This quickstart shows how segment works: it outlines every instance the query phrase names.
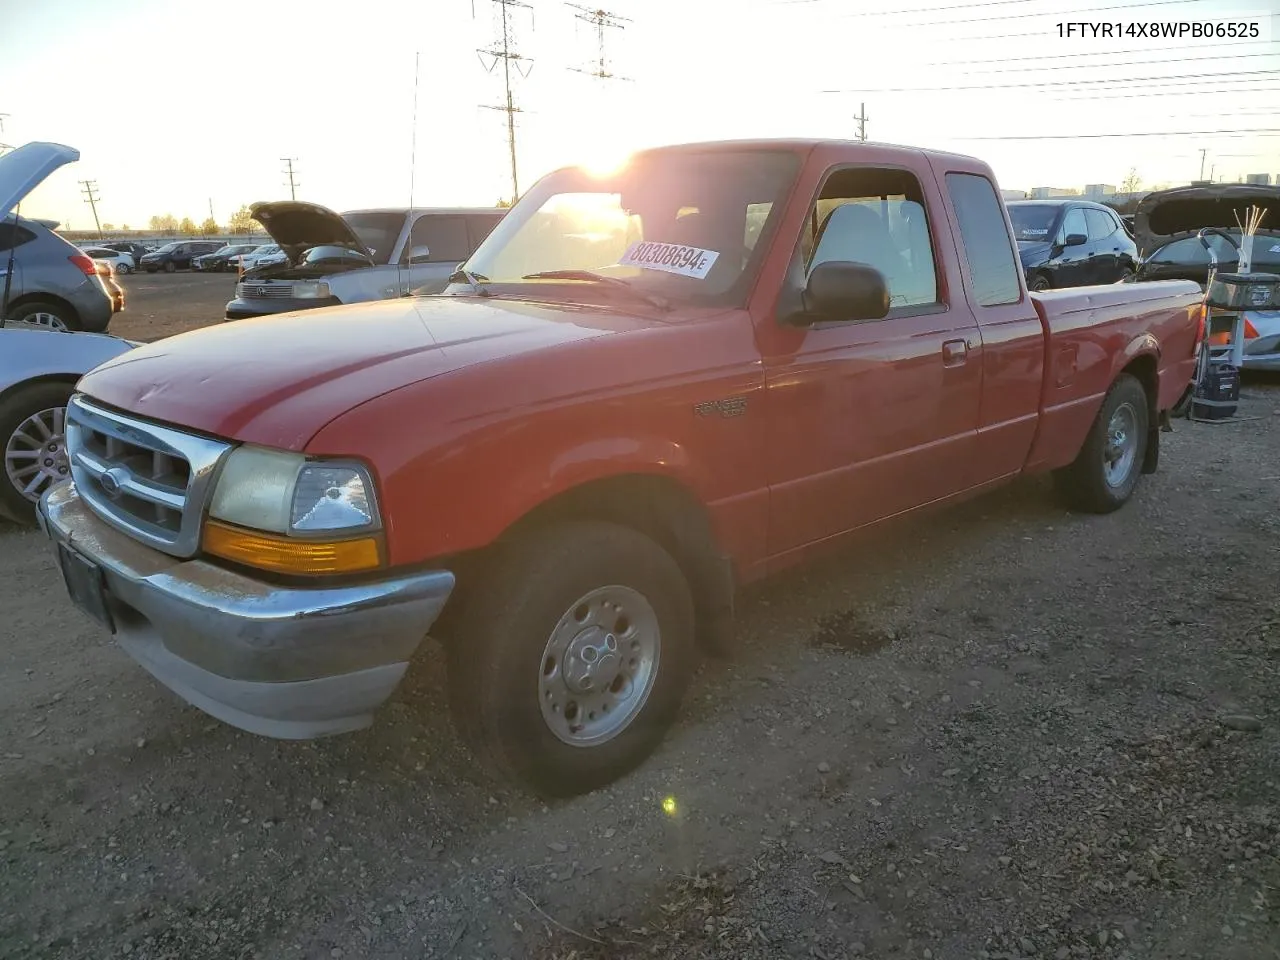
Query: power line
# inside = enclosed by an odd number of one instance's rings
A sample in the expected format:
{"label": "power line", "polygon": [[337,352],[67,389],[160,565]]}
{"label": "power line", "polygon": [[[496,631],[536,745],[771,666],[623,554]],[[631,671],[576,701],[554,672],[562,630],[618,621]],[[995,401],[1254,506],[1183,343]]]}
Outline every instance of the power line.
{"label": "power line", "polygon": [[1240,59],[1262,57],[1280,57],[1280,53],[1269,52],[1265,53],[1239,54],[1227,54],[1204,57],[1162,58],[1154,60],[1110,62],[1094,64],[1079,64],[1043,67],[1018,67],[1006,69],[997,69],[969,71],[969,73],[984,74],[1022,72],[1030,72],[1095,69],[1134,66],[1160,65],[1178,63],[1229,60],[1233,62]]}
{"label": "power line", "polygon": [[[1059,100],[1091,101],[1096,100],[1123,99],[1168,96],[1195,96],[1242,93],[1250,94],[1280,92],[1280,87],[1261,88],[1257,87],[1219,87],[1215,89],[1201,89],[1197,84],[1196,88],[1184,90],[1175,90],[1141,93],[1102,94],[1064,95],[1055,98]],[[1259,82],[1257,81],[1238,81],[1242,82]]]}
{"label": "power line", "polygon": [[82,193],[86,196],[86,201],[90,206],[93,213],[96,228],[100,239],[103,239],[102,229],[96,208],[96,202],[101,198],[94,195],[97,188],[97,183],[93,180],[81,180],[82,188]]}
{"label": "power line", "polygon": [[279,158],[287,164],[285,172],[288,177],[287,185],[289,186],[292,200],[296,201],[296,188],[297,184],[293,163],[299,158]]}
{"label": "power line", "polygon": [[523,77],[527,77],[532,68],[532,61],[516,52],[514,27],[509,14],[509,8],[516,7],[532,10],[530,4],[517,0],[491,0],[499,9],[500,32],[493,50],[476,50],[483,66],[487,56],[493,61],[485,68],[490,73],[502,61],[505,90],[505,106],[481,105],[486,109],[499,110],[507,115],[508,141],[512,183],[512,203],[519,198],[515,122],[515,114],[523,111],[515,104],[512,88],[511,67],[514,62],[517,72]]}
{"label": "power line", "polygon": [[[1179,86],[1183,80],[1193,83],[1197,81],[1221,77],[1229,78],[1258,75],[1280,75],[1280,70],[1259,70],[1255,71],[1230,71],[1202,74],[1184,74],[1168,77],[1090,79],[1080,80],[1049,81],[1013,84],[1003,83],[979,85],[924,87],[866,88],[858,90],[848,89],[830,89],[819,92],[827,94],[862,92],[897,93],[979,90],[992,89],[1014,89],[1105,84],[1113,85],[1113,89],[1125,89],[1129,87],[1122,81],[1132,80],[1136,83],[1166,84],[1170,86]],[[1232,79],[1232,82],[1247,82]]]}
{"label": "power line", "polygon": [[597,66],[591,70],[574,67],[567,68],[600,79],[630,79],[623,77],[618,77],[607,69],[605,46],[606,29],[625,30],[625,24],[633,21],[602,9],[593,9],[574,3],[565,4],[579,11],[574,18],[589,24],[594,28],[597,39]]}
{"label": "power line", "polygon": [[998,136],[953,137],[949,139],[972,141],[1039,140],[1084,139],[1128,137],[1149,137],[1241,135],[1280,135],[1280,128],[1265,128],[1261,129],[1197,130],[1185,131],[1110,133]]}
{"label": "power line", "polygon": [[[928,25],[936,26],[1046,17],[1050,16],[1073,17],[1079,14],[1123,10],[1133,10],[1167,6],[1206,2],[1206,0],[1152,0],[1139,4],[1112,5],[1072,10],[1066,14],[1047,11],[953,20],[933,21]],[[882,12],[878,15],[893,15],[927,13],[934,12],[937,8],[913,8],[908,9]],[[868,15],[860,12],[842,14],[840,18],[855,18]]]}
{"label": "power line", "polygon": [[[1280,40],[1254,40],[1238,42],[1205,44],[1196,43],[1145,48],[1128,48],[1121,50],[1108,50],[1049,55],[987,58],[971,60],[932,61],[921,66],[941,66],[1052,60],[1072,58],[1125,55],[1133,53],[1156,53],[1176,50],[1203,49],[1215,47],[1228,46],[1237,49],[1242,46],[1278,44]],[[1082,64],[1080,68],[1088,68],[1092,66],[1106,66],[1111,64]],[[1280,56],[1280,51],[1264,55],[1273,56]]]}

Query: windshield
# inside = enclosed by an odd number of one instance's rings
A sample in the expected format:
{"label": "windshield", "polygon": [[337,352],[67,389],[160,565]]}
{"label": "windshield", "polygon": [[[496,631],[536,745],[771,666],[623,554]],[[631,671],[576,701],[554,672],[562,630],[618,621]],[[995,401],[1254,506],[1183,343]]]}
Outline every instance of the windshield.
{"label": "windshield", "polygon": [[389,262],[394,247],[404,225],[404,214],[392,212],[345,213],[342,218],[352,230],[374,259],[380,262]]}
{"label": "windshield", "polygon": [[268,244],[257,247],[250,251],[252,253],[256,255],[268,255],[278,252],[280,249],[277,244]]}
{"label": "windshield", "polygon": [[161,253],[170,252],[176,249],[181,245],[177,242],[171,242],[160,247],[152,252]]}
{"label": "windshield", "polygon": [[214,251],[214,255],[223,255],[235,252],[237,248],[229,245],[221,247]]}
{"label": "windshield", "polygon": [[[618,172],[599,177],[579,168],[560,170],[544,178],[511,210],[466,263],[464,269],[484,281],[486,289],[521,282],[535,274],[566,271],[586,272],[627,282],[640,293],[719,306],[740,304],[759,258],[758,241],[774,228],[799,166],[799,157],[789,152],[659,150],[637,156]],[[618,286],[580,277],[577,286],[608,297]]]}
{"label": "windshield", "polygon": [[1036,204],[1028,205],[1018,204],[1007,207],[1017,241],[1047,241],[1060,207],[1048,204]]}

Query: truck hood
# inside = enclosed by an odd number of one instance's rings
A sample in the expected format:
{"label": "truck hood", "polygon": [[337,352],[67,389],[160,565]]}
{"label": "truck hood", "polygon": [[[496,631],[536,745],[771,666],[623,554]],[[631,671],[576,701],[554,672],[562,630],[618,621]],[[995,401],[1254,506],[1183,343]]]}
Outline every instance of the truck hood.
{"label": "truck hood", "polygon": [[4,219],[24,198],[58,168],[80,159],[80,152],[72,147],[46,142],[30,142],[0,157],[0,220]]}
{"label": "truck hood", "polygon": [[261,223],[269,235],[286,253],[291,263],[297,263],[302,253],[309,248],[321,245],[341,246],[358,252],[372,260],[371,254],[340,214],[317,204],[296,201],[257,202],[250,207],[250,216]]}
{"label": "truck hood", "polygon": [[1280,221],[1280,187],[1245,184],[1215,185],[1184,187],[1150,193],[1139,202],[1134,215],[1134,233],[1141,257],[1146,257],[1158,246],[1173,238],[1194,235],[1201,229],[1209,227],[1233,228],[1237,226],[1236,214],[1243,223],[1248,207],[1257,205],[1268,210],[1261,226],[1274,230]]}
{"label": "truck hood", "polygon": [[80,381],[79,388],[98,401],[140,416],[219,437],[298,451],[328,422],[362,403],[410,384],[469,366],[553,346],[659,323],[586,307],[450,297],[431,297],[356,304],[219,324],[145,345],[101,366]]}

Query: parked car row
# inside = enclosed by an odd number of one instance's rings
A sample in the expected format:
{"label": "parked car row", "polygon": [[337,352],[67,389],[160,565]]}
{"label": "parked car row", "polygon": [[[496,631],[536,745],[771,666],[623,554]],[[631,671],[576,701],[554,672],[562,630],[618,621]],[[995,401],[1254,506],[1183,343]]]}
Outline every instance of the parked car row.
{"label": "parked car row", "polygon": [[234,271],[238,268],[234,259],[258,249],[263,245],[253,243],[245,244],[228,244],[220,247],[212,252],[193,257],[190,264],[193,271],[200,272],[217,272]]}

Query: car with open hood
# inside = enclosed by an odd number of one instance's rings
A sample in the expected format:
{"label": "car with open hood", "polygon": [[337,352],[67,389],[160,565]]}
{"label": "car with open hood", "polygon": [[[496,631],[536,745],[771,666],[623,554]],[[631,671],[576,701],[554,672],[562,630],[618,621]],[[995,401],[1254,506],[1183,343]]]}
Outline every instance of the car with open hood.
{"label": "car with open hood", "polygon": [[83,256],[91,266],[95,297],[111,298],[103,284],[114,284],[109,275],[101,278],[95,263],[60,237],[21,239],[36,228],[48,230],[37,222],[8,216],[18,203],[53,171],[79,158],[78,150],[58,144],[30,143],[0,158],[0,238],[9,238],[9,249],[0,249],[0,270],[10,273],[0,279],[0,516],[22,523],[34,523],[36,500],[51,486],[69,475],[64,432],[66,405],[79,378],[94,367],[136,346],[131,342],[100,334],[67,332],[65,327],[42,321],[41,311],[6,310],[3,292],[25,294],[31,276],[20,277],[20,284],[4,283],[19,269],[36,274],[31,261],[18,262],[26,249],[42,242],[66,257]]}
{"label": "car with open hood", "polygon": [[444,289],[455,270],[470,255],[501,220],[506,210],[499,208],[397,208],[357,210],[339,214],[318,204],[296,201],[253,204],[251,215],[262,224],[284,253],[283,262],[256,265],[247,269],[226,309],[226,319],[231,320],[344,304],[436,293]]}
{"label": "car with open hood", "polygon": [[[1219,274],[1237,272],[1242,234],[1241,227],[1251,206],[1266,211],[1253,240],[1250,273],[1280,274],[1280,186],[1245,184],[1208,184],[1153,192],[1142,198],[1135,212],[1135,233],[1144,259],[1136,277],[1140,280],[1191,280],[1205,286],[1213,258]],[[1244,343],[1243,366],[1248,369],[1280,371],[1280,310],[1253,310],[1243,312]],[[1205,228],[1214,229],[1201,241],[1198,235]],[[1230,315],[1218,311],[1220,322]],[[1212,259],[1205,243],[1212,247]]]}

